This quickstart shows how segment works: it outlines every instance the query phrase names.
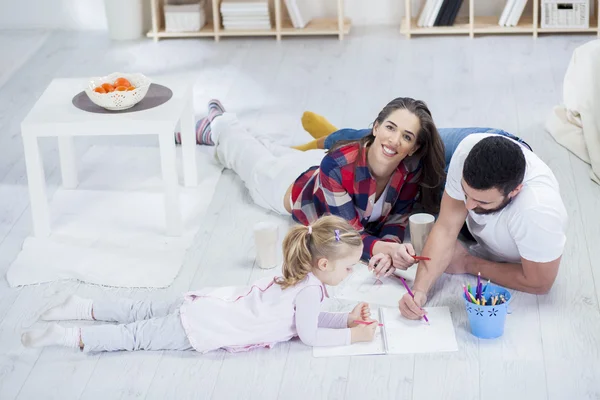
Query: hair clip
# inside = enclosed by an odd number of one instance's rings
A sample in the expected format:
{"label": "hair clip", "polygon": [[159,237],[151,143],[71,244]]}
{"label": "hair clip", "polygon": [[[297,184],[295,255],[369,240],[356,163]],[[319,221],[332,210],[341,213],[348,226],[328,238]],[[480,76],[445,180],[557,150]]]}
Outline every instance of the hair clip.
{"label": "hair clip", "polygon": [[335,239],[336,241],[340,241],[340,234],[339,230],[335,229],[337,230],[334,230],[335,235]]}
{"label": "hair clip", "polygon": [[310,225],[308,225],[308,233],[309,235],[312,234],[312,226]]}

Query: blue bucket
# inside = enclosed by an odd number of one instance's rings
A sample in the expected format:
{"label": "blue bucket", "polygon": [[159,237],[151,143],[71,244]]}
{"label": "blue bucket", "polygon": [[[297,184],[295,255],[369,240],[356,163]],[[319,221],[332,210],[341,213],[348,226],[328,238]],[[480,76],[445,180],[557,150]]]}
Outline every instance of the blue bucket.
{"label": "blue bucket", "polygon": [[508,310],[508,306],[511,300],[511,294],[504,288],[490,283],[483,293],[487,299],[491,296],[503,295],[506,300],[505,303],[497,305],[478,305],[471,302],[466,299],[466,294],[462,296],[465,302],[466,309],[472,334],[478,338],[487,339],[497,338],[503,335],[506,317]]}

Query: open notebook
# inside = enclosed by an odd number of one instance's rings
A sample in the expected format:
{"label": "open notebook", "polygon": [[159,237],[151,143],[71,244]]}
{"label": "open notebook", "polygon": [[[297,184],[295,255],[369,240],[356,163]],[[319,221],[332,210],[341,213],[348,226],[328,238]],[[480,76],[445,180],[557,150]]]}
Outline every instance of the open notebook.
{"label": "open notebook", "polygon": [[347,346],[325,347],[313,347],[313,357],[324,357],[385,354],[401,354],[447,352],[458,351],[458,347],[450,312],[448,307],[433,307],[427,308],[430,325],[423,321],[414,321],[403,318],[397,308],[383,308],[378,309],[379,321],[384,327],[378,327],[373,342],[357,343]]}

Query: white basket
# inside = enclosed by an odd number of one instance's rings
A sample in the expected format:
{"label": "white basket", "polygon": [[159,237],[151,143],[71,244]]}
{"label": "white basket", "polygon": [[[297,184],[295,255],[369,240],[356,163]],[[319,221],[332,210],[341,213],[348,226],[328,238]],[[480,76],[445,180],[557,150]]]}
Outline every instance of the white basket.
{"label": "white basket", "polygon": [[165,32],[192,32],[201,30],[206,25],[205,0],[192,2],[180,0],[170,0],[164,4],[165,24]]}
{"label": "white basket", "polygon": [[[104,77],[93,78],[85,90],[86,93],[92,102],[99,106],[109,110],[124,110],[132,107],[143,99],[147,94],[151,81],[147,77],[140,73],[130,74],[117,72]],[[109,83],[112,85],[115,80],[121,77],[127,79],[136,89],[129,91],[115,91],[108,93],[98,93],[93,90],[105,83]]]}
{"label": "white basket", "polygon": [[542,0],[541,5],[541,28],[580,28],[585,29],[589,28],[589,0]]}

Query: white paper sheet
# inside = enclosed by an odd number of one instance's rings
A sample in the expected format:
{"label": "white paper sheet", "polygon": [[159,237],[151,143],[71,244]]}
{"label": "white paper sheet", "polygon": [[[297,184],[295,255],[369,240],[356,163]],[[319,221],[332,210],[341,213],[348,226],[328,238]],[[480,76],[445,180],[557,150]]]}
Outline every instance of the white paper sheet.
{"label": "white paper sheet", "polygon": [[410,320],[402,317],[397,309],[386,308],[382,309],[384,327],[387,340],[388,354],[403,354],[443,352],[458,351],[458,347],[450,312],[448,307],[429,307],[425,308],[428,313],[429,324],[422,320],[418,321]]}
{"label": "white paper sheet", "polygon": [[[378,282],[373,273],[363,264],[357,264],[354,268],[354,272],[336,289],[334,294],[335,298],[356,301],[363,301],[371,304],[392,307],[397,307],[399,299],[407,292],[399,278],[392,276],[382,279]],[[410,287],[411,282],[406,281]]]}

